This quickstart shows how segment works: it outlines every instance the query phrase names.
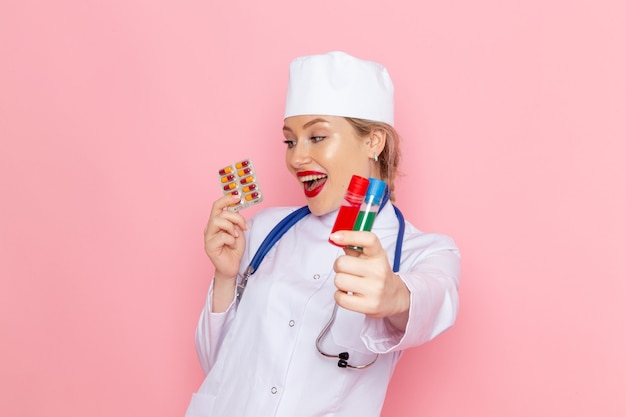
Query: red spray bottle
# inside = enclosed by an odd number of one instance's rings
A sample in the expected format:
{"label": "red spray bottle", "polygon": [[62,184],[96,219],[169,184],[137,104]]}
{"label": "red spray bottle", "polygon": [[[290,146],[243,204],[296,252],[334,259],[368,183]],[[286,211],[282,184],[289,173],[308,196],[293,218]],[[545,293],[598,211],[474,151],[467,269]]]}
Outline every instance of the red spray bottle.
{"label": "red spray bottle", "polygon": [[[345,195],[344,200],[340,208],[334,225],[332,229],[331,234],[339,230],[352,230],[366,193],[369,183],[368,179],[357,175],[353,175]],[[335,243],[336,242],[328,241],[337,246],[342,246]]]}

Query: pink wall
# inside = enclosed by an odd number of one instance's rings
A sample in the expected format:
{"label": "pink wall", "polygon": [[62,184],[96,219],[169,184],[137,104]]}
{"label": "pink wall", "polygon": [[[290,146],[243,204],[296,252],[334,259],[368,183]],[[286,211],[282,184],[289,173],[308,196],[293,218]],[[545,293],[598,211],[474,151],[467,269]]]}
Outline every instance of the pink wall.
{"label": "pink wall", "polygon": [[288,63],[294,56],[338,49],[386,63],[397,87],[397,127],[404,136],[404,175],[399,187],[399,206],[421,229],[453,235],[463,252],[462,305],[457,326],[432,343],[407,352],[393,380],[383,416],[626,416],[626,264],[624,260],[626,168],[626,31],[624,1],[391,1],[243,2],[24,0],[0,3],[0,312],[0,416],[183,416],[189,397],[203,379],[193,346],[193,331],[212,271],[202,249],[202,232],[211,202],[218,194],[215,170],[239,158],[253,157],[266,195],[265,205],[304,203],[282,165],[281,121]]}

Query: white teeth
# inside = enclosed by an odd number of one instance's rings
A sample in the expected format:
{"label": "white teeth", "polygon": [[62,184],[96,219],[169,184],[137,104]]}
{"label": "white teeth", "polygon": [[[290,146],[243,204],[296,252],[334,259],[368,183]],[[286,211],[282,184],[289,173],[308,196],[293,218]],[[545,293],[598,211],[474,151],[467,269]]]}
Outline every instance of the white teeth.
{"label": "white teeth", "polygon": [[299,180],[302,182],[312,181],[324,178],[326,178],[326,175],[309,175],[307,176],[299,177]]}

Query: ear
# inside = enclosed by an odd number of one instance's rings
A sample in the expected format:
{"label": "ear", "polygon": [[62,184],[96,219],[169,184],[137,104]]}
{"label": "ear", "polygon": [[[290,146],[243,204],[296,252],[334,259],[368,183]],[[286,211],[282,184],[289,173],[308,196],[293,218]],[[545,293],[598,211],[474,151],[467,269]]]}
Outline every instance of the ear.
{"label": "ear", "polygon": [[386,132],[382,129],[375,128],[371,131],[366,140],[365,143],[368,148],[368,151],[370,158],[374,158],[374,155],[379,156],[382,152],[385,147],[387,136]]}

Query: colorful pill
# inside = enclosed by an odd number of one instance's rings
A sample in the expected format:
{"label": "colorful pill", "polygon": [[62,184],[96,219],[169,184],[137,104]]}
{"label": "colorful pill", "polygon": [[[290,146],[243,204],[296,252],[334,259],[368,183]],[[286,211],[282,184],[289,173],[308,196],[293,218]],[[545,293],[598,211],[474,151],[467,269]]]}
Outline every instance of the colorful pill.
{"label": "colorful pill", "polygon": [[254,199],[258,198],[259,194],[256,192],[254,192],[254,193],[246,195],[245,198],[246,201],[250,201]]}
{"label": "colorful pill", "polygon": [[237,187],[237,184],[233,182],[231,182],[231,183],[224,186],[223,189],[226,191],[230,190]]}
{"label": "colorful pill", "polygon": [[235,196],[239,195],[239,191],[236,190],[230,193],[230,194],[234,196]]}
{"label": "colorful pill", "polygon": [[251,184],[243,188],[243,191],[247,193],[252,191],[256,189],[258,187],[254,184]]}
{"label": "colorful pill", "polygon": [[254,177],[253,176],[249,176],[244,178],[239,182],[242,184],[246,184],[254,181]]}
{"label": "colorful pill", "polygon": [[231,167],[227,167],[219,171],[219,175],[225,175],[230,173],[234,171],[232,169]]}
{"label": "colorful pill", "polygon": [[235,176],[233,175],[228,175],[221,178],[221,182],[224,183],[234,180]]}
{"label": "colorful pill", "polygon": [[245,160],[246,161],[242,161],[236,164],[235,167],[238,169],[246,167],[249,165],[249,161]]}
{"label": "colorful pill", "polygon": [[249,174],[251,172],[251,168],[246,168],[238,171],[238,176],[242,177],[243,176]]}

